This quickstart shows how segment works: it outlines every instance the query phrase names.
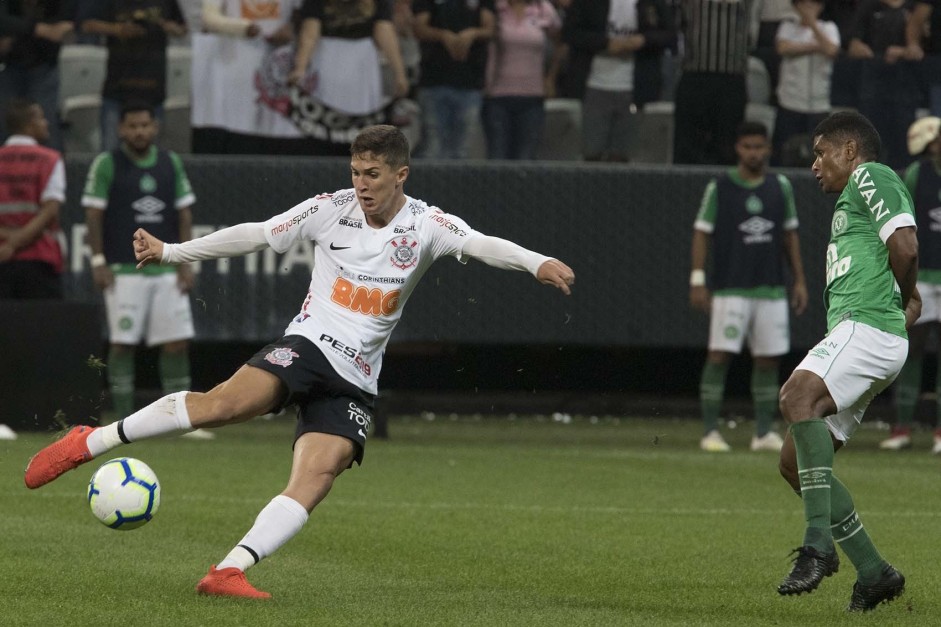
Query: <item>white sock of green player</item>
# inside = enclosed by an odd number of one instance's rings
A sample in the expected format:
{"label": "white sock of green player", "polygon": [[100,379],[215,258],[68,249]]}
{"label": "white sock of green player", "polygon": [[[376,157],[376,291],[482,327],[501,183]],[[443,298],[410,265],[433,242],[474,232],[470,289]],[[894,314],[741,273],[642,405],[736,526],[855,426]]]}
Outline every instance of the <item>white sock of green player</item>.
{"label": "white sock of green player", "polygon": [[231,567],[244,571],[273,553],[301,530],[309,516],[307,510],[298,502],[284,495],[278,495],[272,499],[258,515],[252,528],[216,567],[218,570]]}
{"label": "white sock of green player", "polygon": [[86,443],[91,454],[95,457],[118,446],[140,440],[194,429],[191,424],[185,402],[187,391],[167,395],[136,412],[124,419],[97,429],[89,435]]}

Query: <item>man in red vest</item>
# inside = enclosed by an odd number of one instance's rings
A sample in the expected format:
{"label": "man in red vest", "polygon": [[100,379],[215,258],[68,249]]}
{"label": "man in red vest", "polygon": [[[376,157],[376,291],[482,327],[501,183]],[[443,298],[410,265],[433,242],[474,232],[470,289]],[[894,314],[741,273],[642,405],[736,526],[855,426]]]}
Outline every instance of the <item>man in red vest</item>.
{"label": "man in red vest", "polygon": [[63,269],[63,257],[58,238],[59,231],[58,220],[60,208],[65,199],[66,182],[64,165],[60,153],[38,144],[49,138],[49,125],[40,105],[32,100],[13,100],[6,114],[6,124],[11,135],[0,148],[0,299],[46,299],[62,297],[61,273]]}

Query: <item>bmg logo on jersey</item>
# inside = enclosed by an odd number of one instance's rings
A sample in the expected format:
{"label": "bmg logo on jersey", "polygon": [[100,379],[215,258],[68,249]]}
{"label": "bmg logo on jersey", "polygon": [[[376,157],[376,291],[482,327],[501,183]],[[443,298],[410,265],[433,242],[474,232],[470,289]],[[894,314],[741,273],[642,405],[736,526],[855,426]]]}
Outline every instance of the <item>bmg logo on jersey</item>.
{"label": "bmg logo on jersey", "polygon": [[354,312],[375,317],[393,314],[398,308],[401,290],[384,291],[378,288],[369,288],[362,285],[356,285],[341,276],[336,278],[331,295],[331,301]]}

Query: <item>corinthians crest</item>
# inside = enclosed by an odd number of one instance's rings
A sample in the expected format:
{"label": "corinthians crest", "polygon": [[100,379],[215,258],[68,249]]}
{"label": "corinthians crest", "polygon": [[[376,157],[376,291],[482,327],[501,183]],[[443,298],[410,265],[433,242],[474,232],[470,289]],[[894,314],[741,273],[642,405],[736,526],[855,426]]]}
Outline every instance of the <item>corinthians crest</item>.
{"label": "corinthians crest", "polygon": [[390,240],[390,245],[393,251],[390,260],[393,265],[403,270],[410,268],[417,264],[418,258],[418,240],[413,237],[406,235]]}
{"label": "corinthians crest", "polygon": [[292,363],[294,358],[299,357],[299,354],[286,347],[278,347],[265,355],[264,359],[270,363],[284,367],[289,367]]}

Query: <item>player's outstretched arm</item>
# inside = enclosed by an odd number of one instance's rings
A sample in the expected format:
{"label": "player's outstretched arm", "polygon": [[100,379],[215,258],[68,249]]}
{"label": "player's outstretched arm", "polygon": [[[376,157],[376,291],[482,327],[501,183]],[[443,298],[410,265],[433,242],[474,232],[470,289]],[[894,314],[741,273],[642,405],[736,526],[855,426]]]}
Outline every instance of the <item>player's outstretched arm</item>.
{"label": "player's outstretched arm", "polygon": [[265,234],[264,223],[245,223],[225,228],[201,237],[177,244],[171,244],[162,242],[142,229],[138,229],[134,236],[135,253],[139,268],[152,263],[177,264],[238,256],[256,252],[269,246]]}
{"label": "player's outstretched arm", "polygon": [[574,283],[574,271],[563,262],[526,249],[508,240],[478,233],[464,245],[463,254],[481,261],[491,266],[503,269],[520,270],[529,272],[544,284],[556,286],[568,296],[571,292],[570,286]]}

